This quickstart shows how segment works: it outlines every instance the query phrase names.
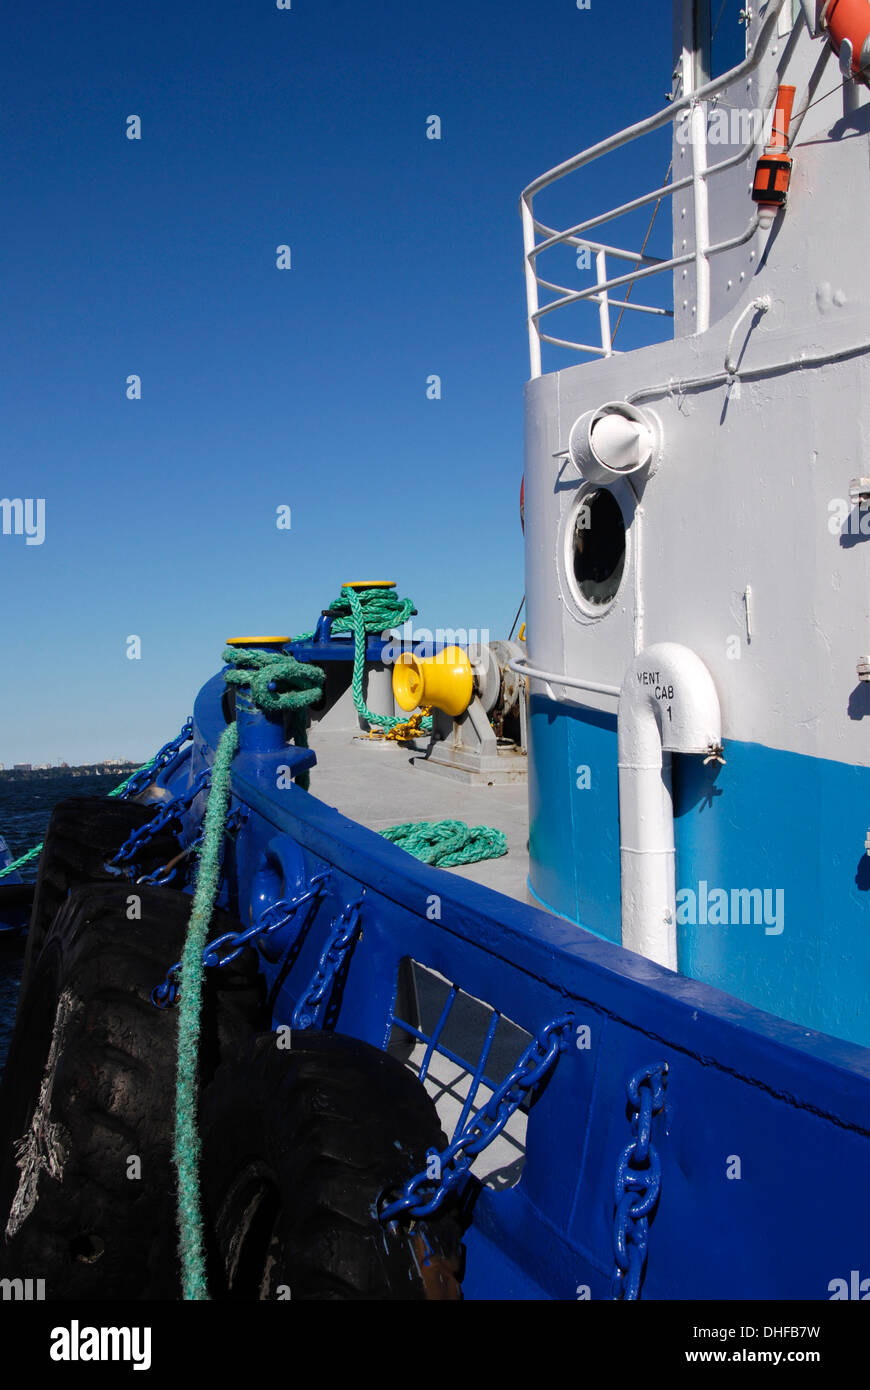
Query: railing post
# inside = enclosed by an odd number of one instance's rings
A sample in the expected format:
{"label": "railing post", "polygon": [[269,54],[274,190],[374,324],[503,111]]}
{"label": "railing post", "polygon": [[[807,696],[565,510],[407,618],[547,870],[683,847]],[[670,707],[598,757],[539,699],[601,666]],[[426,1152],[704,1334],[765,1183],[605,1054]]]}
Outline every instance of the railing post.
{"label": "railing post", "polygon": [[[609,297],[606,290],[598,297],[601,334],[601,345],[605,356],[612,356],[612,339],[609,312]],[[606,254],[602,249],[596,252],[596,274],[598,286],[607,283]]]}
{"label": "railing post", "polygon": [[529,340],[530,374],[532,380],[541,376],[541,352],[540,333],[537,320],[535,316],[539,308],[537,279],[533,254],[535,247],[535,229],[530,197],[523,197],[521,204],[524,250],[524,263],[527,301],[527,319]]}
{"label": "railing post", "polygon": [[710,314],[710,267],[707,253],[709,248],[709,210],[706,174],[707,166],[707,127],[706,104],[702,102],[694,102],[691,109],[691,140],[694,214],[696,291],[696,319],[695,332],[700,333],[708,330]]}

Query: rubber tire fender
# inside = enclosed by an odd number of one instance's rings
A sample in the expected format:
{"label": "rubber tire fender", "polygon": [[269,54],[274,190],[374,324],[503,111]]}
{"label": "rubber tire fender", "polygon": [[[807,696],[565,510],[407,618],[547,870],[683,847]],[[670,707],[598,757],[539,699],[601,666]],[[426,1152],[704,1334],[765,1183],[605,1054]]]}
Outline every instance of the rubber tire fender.
{"label": "rubber tire fender", "polygon": [[448,1204],[424,1226],[405,1222],[388,1229],[378,1219],[378,1201],[427,1165],[427,1151],[447,1145],[434,1105],[416,1076],[393,1057],[361,1041],[338,1034],[285,1028],[257,1039],[218,1071],[201,1099],[202,1191],[210,1245],[209,1282],[213,1297],[307,1300],[411,1300],[459,1298],[461,1225]]}
{"label": "rubber tire fender", "polygon": [[[175,1171],[173,1163],[177,1009],[155,1009],[149,994],[181,954],[191,905],[191,897],[172,889],[91,884],[73,891],[59,911],[36,964],[30,994],[16,1022],[0,1094],[0,1275],[46,1279],[46,1299],[179,1298],[180,1294],[175,1217]],[[265,1026],[263,980],[257,973],[257,954],[249,948],[233,965],[205,971],[199,1077],[207,1082],[224,1057]],[[223,912],[214,913],[210,934],[240,929],[240,923]]]}
{"label": "rubber tire fender", "polygon": [[[105,882],[116,883],[120,880],[105,868],[105,862],[131,834],[152,820],[160,808],[160,803],[145,804],[98,796],[65,798],[54,807],[38,863],[38,871],[32,911],[26,940],[19,1001],[23,1000],[29,988],[34,966],[55,916],[71,889],[87,883]],[[141,864],[145,872],[152,871],[179,854],[180,846],[175,835],[164,829],[150,841]]]}

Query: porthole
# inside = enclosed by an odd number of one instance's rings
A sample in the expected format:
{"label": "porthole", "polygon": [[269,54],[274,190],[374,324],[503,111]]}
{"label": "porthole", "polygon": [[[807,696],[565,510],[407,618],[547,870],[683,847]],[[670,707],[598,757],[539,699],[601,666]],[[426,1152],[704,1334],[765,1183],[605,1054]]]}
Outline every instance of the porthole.
{"label": "porthole", "polygon": [[597,614],[605,610],[614,600],[620,587],[626,562],[626,524],[621,507],[610,489],[601,488],[585,492],[579,500],[567,531],[567,568],[574,592],[585,609]]}

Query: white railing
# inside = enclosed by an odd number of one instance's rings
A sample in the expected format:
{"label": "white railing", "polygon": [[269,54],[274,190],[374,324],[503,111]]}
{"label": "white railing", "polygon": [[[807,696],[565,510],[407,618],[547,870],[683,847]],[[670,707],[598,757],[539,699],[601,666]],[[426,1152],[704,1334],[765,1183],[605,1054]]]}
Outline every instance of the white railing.
{"label": "white railing", "polygon": [[[526,188],[521,197],[531,377],[541,376],[541,344],[545,342],[585,354],[606,358],[614,354],[609,310],[616,308],[673,319],[674,308],[635,302],[629,296],[634,283],[693,263],[695,269],[696,333],[710,326],[710,259],[750,240],[759,226],[756,213],[740,234],[711,244],[706,186],[711,178],[747,160],[758,143],[757,133],[736,153],[708,167],[706,101],[755,70],[776,34],[779,13],[790,0],[772,4],[749,55],[739,66],[678,99],[656,114],[600,142],[544,174]],[[693,164],[689,174],[561,231],[546,225],[534,216],[534,196],[569,174],[622,147],[675,122],[686,114],[690,122],[687,144]],[[660,258],[590,240],[587,234],[602,225],[689,188],[693,189],[694,247],[677,256]],[[544,278],[538,271],[538,258],[558,246],[588,250],[595,263],[595,283],[579,291]],[[554,336],[542,330],[542,320],[551,313],[581,303],[598,303],[600,341],[589,344]],[[795,24],[781,56],[776,77],[762,108],[766,117],[772,111],[782,74],[791,56],[800,26]],[[608,256],[629,263],[633,269],[611,278],[607,264]],[[557,297],[541,304],[539,290],[553,291]],[[617,299],[610,297],[613,290],[624,292]]]}

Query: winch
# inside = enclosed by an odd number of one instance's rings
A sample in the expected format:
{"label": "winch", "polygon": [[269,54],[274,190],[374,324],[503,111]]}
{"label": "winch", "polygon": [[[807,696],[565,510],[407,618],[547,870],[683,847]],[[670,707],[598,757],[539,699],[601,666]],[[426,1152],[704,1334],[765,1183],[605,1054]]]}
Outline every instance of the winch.
{"label": "winch", "polygon": [[522,677],[508,665],[525,654],[523,645],[510,641],[473,644],[464,649],[453,645],[425,658],[406,652],[396,664],[393,674],[393,693],[398,707],[409,712],[417,708],[432,709],[432,730],[425,756],[414,763],[460,780],[490,785],[526,779],[527,772],[527,711]]}

